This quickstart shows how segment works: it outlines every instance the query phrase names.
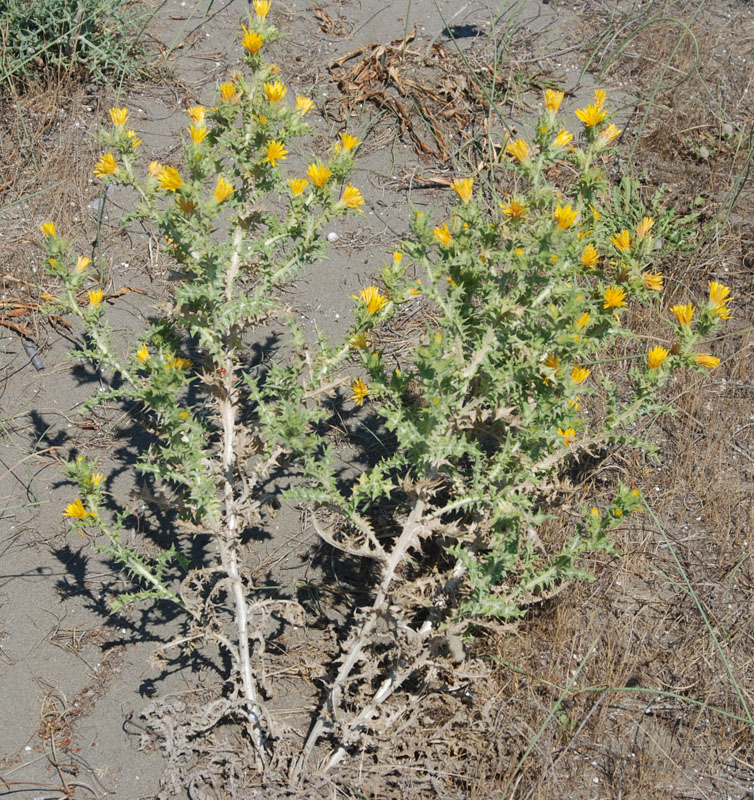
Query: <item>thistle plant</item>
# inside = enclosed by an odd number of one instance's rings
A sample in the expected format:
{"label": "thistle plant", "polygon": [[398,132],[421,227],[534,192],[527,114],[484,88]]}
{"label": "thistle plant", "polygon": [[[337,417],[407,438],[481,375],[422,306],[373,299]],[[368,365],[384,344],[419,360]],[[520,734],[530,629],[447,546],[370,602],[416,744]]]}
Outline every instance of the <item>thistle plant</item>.
{"label": "thistle plant", "polygon": [[[611,120],[604,91],[596,91],[593,103],[575,112],[583,127],[579,144],[558,116],[563,93],[547,90],[534,141],[509,140],[501,167],[512,171],[518,190],[489,207],[469,176],[452,182],[457,201],[446,218],[433,220],[417,210],[410,231],[382,273],[384,288],[368,285],[357,295],[350,344],[362,368],[352,379],[352,402],[367,411],[370,427],[382,438],[384,450],[345,487],[338,479],[336,454],[323,438],[319,458],[303,457],[307,482],[293,494],[313,507],[316,530],[333,546],[376,562],[379,577],[375,597],[344,644],[339,669],[296,769],[299,775],[320,736],[330,731],[339,743],[327,765],[334,766],[358,737],[365,737],[381,703],[417,670],[433,671],[431,654],[443,650],[460,658],[462,632],[517,619],[568,579],[589,577],[582,564],[585,554],[614,549],[609,532],[642,506],[640,492],[620,482],[608,506],[595,507],[568,476],[581,460],[620,447],[650,447],[636,432],[639,420],[671,410],[659,391],[678,368],[709,370],[720,362],[701,345],[730,315],[728,287],[711,281],[708,301],[699,309],[687,302],[662,312],[663,275],[656,269],[655,220],[638,210],[632,228],[614,228],[603,162],[621,132]],[[408,352],[392,357],[382,344],[381,330],[419,296],[426,306],[426,331]],[[637,315],[664,318],[666,336],[648,346],[625,322],[629,308]],[[547,178],[562,161],[571,165],[578,179],[564,192]],[[342,349],[323,355],[322,372],[333,371],[346,358]]]}
{"label": "thistle plant", "polygon": [[[254,0],[254,14],[240,32],[248,69],[219,86],[215,107],[195,106],[189,109],[181,164],[141,163],[139,138],[126,107],[110,109],[110,124],[99,134],[104,147],[93,173],[104,185],[115,183],[134,191],[135,217],[150,225],[182,274],[170,309],[125,347],[116,340],[106,318],[107,299],[100,287],[90,287],[92,264],[48,222],[42,227],[49,249],[49,271],[61,281],[63,291],[50,302],[51,309],[78,317],[87,335],[81,352],[106,374],[119,377],[88,403],[88,408],[105,401],[120,401],[135,409],[153,441],[137,466],[144,477],[170,496],[177,520],[172,545],[155,560],[123,544],[131,510],[117,507],[98,465],[82,458],[70,464],[67,475],[78,484],[79,494],[64,511],[75,528],[104,536],[102,549],[132,577],[135,589],[116,600],[114,609],[142,599],[169,600],[185,609],[193,628],[183,642],[213,639],[231,656],[233,696],[241,695],[231,713],[243,717],[260,762],[266,759],[271,733],[263,711],[252,663],[252,642],[262,634],[251,629],[254,613],[271,604],[253,587],[240,558],[241,535],[261,519],[262,484],[290,447],[306,453],[308,428],[322,413],[301,403],[286,416],[273,419],[255,405],[260,397],[261,372],[250,369],[243,353],[255,328],[269,318],[284,316],[276,291],[323,251],[322,227],[332,219],[360,209],[363,199],[357,188],[346,183],[358,139],[345,132],[326,160],[311,159],[305,176],[285,173],[286,161],[295,140],[310,131],[305,119],[314,102],[303,95],[292,100],[274,65],[263,63],[260,50],[279,35],[267,18],[270,2]],[[189,564],[181,552],[190,533],[210,534],[215,550],[210,564]],[[299,332],[293,332],[294,346],[301,344]],[[280,377],[273,368],[270,385]]]}

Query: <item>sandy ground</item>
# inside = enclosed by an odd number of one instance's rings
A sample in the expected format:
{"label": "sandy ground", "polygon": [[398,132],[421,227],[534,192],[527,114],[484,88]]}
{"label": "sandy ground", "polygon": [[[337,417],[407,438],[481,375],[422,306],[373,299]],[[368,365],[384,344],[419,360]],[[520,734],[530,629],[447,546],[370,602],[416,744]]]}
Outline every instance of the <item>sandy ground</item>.
{"label": "sandy ground", "polygon": [[[60,463],[81,451],[105,459],[109,491],[137,506],[132,465],[141,443],[121,412],[100,413],[94,421],[81,419],[77,407],[99,387],[99,375],[67,358],[80,333],[44,332],[43,371],[34,371],[16,334],[0,329],[0,353],[5,371],[1,398],[4,433],[0,441],[0,659],[2,724],[0,728],[0,791],[20,797],[63,798],[63,784],[75,789],[75,797],[151,798],[157,795],[165,763],[160,752],[139,748],[143,725],[140,714],[157,697],[167,701],[183,692],[216,687],[219,677],[207,663],[154,664],[150,654],[178,630],[179,622],[161,607],[108,616],[106,601],[124,582],[94,551],[88,541],[68,533],[61,512],[73,489],[62,476]],[[408,137],[394,138],[373,123],[373,107],[352,110],[346,127],[364,140],[354,178],[366,200],[366,214],[335,225],[327,259],[311,267],[295,284],[289,299],[307,328],[336,337],[349,325],[353,294],[372,279],[404,231],[409,203],[428,211],[446,202],[446,192],[423,179],[437,164],[419,156]],[[462,48],[474,46],[496,18],[484,2],[459,3],[406,0],[320,4],[316,2],[274,3],[273,18],[286,37],[268,49],[267,57],[277,61],[291,91],[310,94],[316,100],[314,151],[324,152],[343,124],[332,104],[338,94],[325,65],[360,46],[399,39],[416,24],[416,47],[450,42],[444,30],[450,23]],[[152,57],[169,52],[167,67],[174,78],[127,88],[116,100],[132,109],[132,124],[142,138],[145,159],[168,160],[186,120],[185,107],[197,102],[211,103],[212,91],[242,59],[237,33],[246,13],[246,3],[169,0],[159,7],[146,39]],[[108,289],[131,288],[146,291],[113,301],[107,315],[126,343],[170,290],[169,270],[149,252],[146,234],[134,226],[121,233],[118,219],[128,208],[128,197],[114,190],[107,198],[101,238],[109,262]],[[567,87],[575,86],[580,66],[567,60],[569,47],[580,35],[576,17],[567,8],[533,2],[509,12],[511,25],[532,32],[533,50],[551,54],[554,78]],[[297,511],[284,508],[250,557],[288,583],[317,572],[298,554],[312,544],[311,534],[301,531]],[[28,241],[38,239],[38,225],[47,218],[73,217],[82,236],[92,238],[96,231],[97,188],[93,183],[76,199],[75,208],[51,207],[45,218],[28,219],[17,205],[5,225],[25,228]],[[305,701],[294,689],[278,704],[281,717]],[[90,114],[81,119],[91,132],[105,121]],[[331,26],[313,11],[316,6],[327,13]],[[579,98],[590,94],[586,80]]]}

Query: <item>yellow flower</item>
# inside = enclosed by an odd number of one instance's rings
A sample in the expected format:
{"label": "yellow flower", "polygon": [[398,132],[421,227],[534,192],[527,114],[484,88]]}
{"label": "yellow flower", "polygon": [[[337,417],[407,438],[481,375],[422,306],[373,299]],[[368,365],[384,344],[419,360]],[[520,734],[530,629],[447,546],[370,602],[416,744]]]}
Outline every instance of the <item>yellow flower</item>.
{"label": "yellow flower", "polygon": [[508,204],[499,203],[499,205],[505,215],[512,219],[523,219],[528,208],[528,207],[524,202],[512,197]]}
{"label": "yellow flower", "polygon": [[220,84],[219,88],[222,101],[225,102],[230,102],[236,99],[236,86],[231,82],[226,82],[221,84]]}
{"label": "yellow flower", "polygon": [[361,334],[356,334],[351,338],[350,343],[354,348],[358,349],[362,349],[367,347],[367,339],[365,333],[359,333]]}
{"label": "yellow flower", "polygon": [[599,89],[595,89],[594,94],[594,105],[601,108],[604,104],[606,98],[606,94],[605,90]]}
{"label": "yellow flower", "polygon": [[577,411],[580,409],[581,405],[580,401],[577,397],[576,400],[569,400],[568,402],[569,408],[571,408]]}
{"label": "yellow flower", "polygon": [[205,126],[201,125],[197,126],[192,124],[189,128],[189,133],[191,138],[195,144],[199,144],[205,139],[208,134],[208,130]]}
{"label": "yellow flower", "polygon": [[264,42],[263,37],[258,33],[253,31],[249,31],[246,27],[242,25],[243,33],[242,44],[245,49],[253,55],[259,52]]}
{"label": "yellow flower", "polygon": [[508,142],[506,146],[506,152],[514,157],[521,163],[527,160],[531,154],[531,150],[527,142],[522,138],[517,138],[516,140]]}
{"label": "yellow flower", "polygon": [[168,166],[163,166],[159,172],[157,178],[161,188],[166,191],[174,192],[184,184],[179,174],[175,168]]}
{"label": "yellow flower", "polygon": [[342,149],[346,152],[350,152],[362,143],[357,137],[347,133],[343,132],[339,134],[341,141]]}
{"label": "yellow flower", "polygon": [[626,290],[613,286],[606,289],[603,296],[604,298],[604,309],[627,306],[625,299],[627,295]]}
{"label": "yellow flower", "polygon": [[285,160],[289,152],[285,148],[283,143],[276,140],[271,140],[267,142],[266,149],[266,155],[263,160],[268,162],[273,168],[278,160]]}
{"label": "yellow flower", "polygon": [[563,444],[567,446],[576,441],[577,439],[575,431],[573,428],[568,428],[564,431],[563,429],[559,428],[557,433],[563,437]]}
{"label": "yellow flower", "polygon": [[553,145],[556,147],[565,147],[571,142],[573,138],[573,134],[566,129],[561,129],[553,141]]}
{"label": "yellow flower", "polygon": [[169,363],[165,365],[165,369],[172,368],[177,370],[181,370],[190,367],[192,364],[191,360],[186,358],[180,357],[174,357]]}
{"label": "yellow flower", "polygon": [[621,232],[611,236],[611,241],[620,252],[627,252],[630,248],[630,235],[628,229],[623,229]]}
{"label": "yellow flower", "polygon": [[717,367],[720,363],[720,359],[709,354],[703,353],[695,353],[695,359],[696,363],[702,366],[712,369]]}
{"label": "yellow flower", "polygon": [[270,0],[253,0],[253,5],[256,16],[262,18],[266,18],[269,12],[271,4]]}
{"label": "yellow flower", "polygon": [[596,247],[592,244],[587,244],[582,253],[580,259],[580,263],[587,268],[595,267],[599,262],[600,257]]}
{"label": "yellow flower", "polygon": [[128,130],[125,135],[129,138],[131,147],[135,150],[137,148],[142,144],[142,140],[138,136],[134,130]]}
{"label": "yellow flower", "polygon": [[572,226],[576,220],[579,214],[579,211],[574,209],[568,204],[562,207],[559,203],[553,214],[559,228],[564,230]]}
{"label": "yellow flower", "polygon": [[571,378],[574,383],[579,384],[586,380],[592,371],[583,367],[574,366],[571,372]]}
{"label": "yellow flower", "polygon": [[650,217],[644,216],[641,222],[637,224],[636,232],[636,236],[638,239],[642,239],[647,236],[654,224],[654,219]]}
{"label": "yellow flower", "polygon": [[76,498],[73,503],[68,504],[63,515],[72,518],[81,520],[89,516],[97,516],[92,512],[87,512],[82,502],[79,498]]}
{"label": "yellow flower", "polygon": [[187,198],[182,196],[178,196],[177,201],[178,206],[183,213],[189,214],[193,212],[196,208],[196,203]]}
{"label": "yellow flower", "polygon": [[583,109],[577,109],[575,113],[581,122],[587,127],[593,127],[603,121],[607,115],[607,111],[602,108],[601,104],[597,105],[590,105]]}
{"label": "yellow flower", "polygon": [[313,185],[320,188],[324,187],[332,174],[330,169],[324,165],[314,164],[310,164],[307,170],[307,173]]}
{"label": "yellow flower", "polygon": [[91,290],[88,292],[89,304],[92,307],[96,307],[102,302],[103,298],[103,293],[101,289],[97,289],[95,290]]}
{"label": "yellow flower", "polygon": [[163,166],[160,162],[156,161],[151,161],[148,167],[148,175],[153,178],[157,177],[163,168]]}
{"label": "yellow flower", "polygon": [[295,110],[300,111],[302,116],[309,112],[314,106],[314,103],[309,97],[297,95],[296,100]]}
{"label": "yellow flower", "polygon": [[124,127],[130,115],[130,113],[126,107],[121,108],[111,108],[109,111],[109,115],[113,126],[122,128]]}
{"label": "yellow flower", "polygon": [[147,346],[144,342],[136,352],[137,357],[143,364],[148,359],[150,354]]}
{"label": "yellow flower", "polygon": [[293,179],[288,181],[292,195],[296,196],[301,194],[305,190],[309,183],[309,181],[305,178],[301,178],[297,179]]}
{"label": "yellow flower", "polygon": [[185,420],[189,418],[190,414],[188,411],[182,411],[178,413],[178,417],[183,420]]}
{"label": "yellow flower", "polygon": [[90,258],[84,256],[80,256],[77,260],[76,267],[75,265],[75,270],[79,272],[84,271],[89,266],[91,262]]}
{"label": "yellow flower", "polygon": [[56,229],[53,221],[42,224],[40,227],[41,230],[46,237],[51,238],[49,237],[56,238]]}
{"label": "yellow flower", "polygon": [[229,197],[235,191],[231,184],[227,182],[223,176],[219,176],[217,180],[216,187],[213,194],[214,199],[219,203],[221,203]]}
{"label": "yellow flower", "polygon": [[108,153],[101,155],[93,171],[96,178],[103,178],[115,173],[118,169],[118,168],[115,158],[112,153]]}
{"label": "yellow flower", "polygon": [[559,357],[554,354],[548,354],[543,363],[547,367],[553,369],[557,371],[559,368]]}
{"label": "yellow flower", "polygon": [[341,200],[348,208],[361,211],[360,206],[362,206],[365,202],[358,188],[348,184],[344,189]]}
{"label": "yellow flower", "polygon": [[575,324],[578,330],[581,330],[589,324],[591,317],[588,312],[584,312],[575,320]]}
{"label": "yellow flower", "polygon": [[614,123],[610,123],[599,133],[599,144],[603,147],[607,147],[621,134],[622,130],[617,128],[617,127]]}
{"label": "yellow flower", "polygon": [[375,314],[386,305],[387,300],[375,286],[371,285],[361,290],[357,299],[360,299],[370,313]]}
{"label": "yellow flower", "polygon": [[728,304],[732,298],[729,296],[730,292],[730,288],[722,284],[712,281],[708,281],[709,293],[709,301],[713,307],[713,313],[723,319],[730,319],[731,313]]}
{"label": "yellow flower", "polygon": [[361,378],[357,378],[351,383],[352,399],[356,406],[362,406],[368,393],[368,386]]}
{"label": "yellow flower", "polygon": [[467,203],[471,199],[473,191],[473,177],[462,179],[457,179],[452,182],[451,186],[459,198],[463,203]]}
{"label": "yellow flower", "polygon": [[546,89],[544,93],[544,99],[546,110],[553,113],[557,112],[563,100],[565,95],[564,91],[558,91],[551,89]]}
{"label": "yellow flower", "polygon": [[675,316],[681,326],[687,326],[691,323],[696,307],[691,303],[684,305],[676,305],[671,308],[671,311]]}
{"label": "yellow flower", "polygon": [[664,276],[660,273],[643,272],[641,275],[642,281],[646,288],[655,291],[662,291],[664,287]]}
{"label": "yellow flower", "polygon": [[392,257],[393,263],[398,266],[401,262],[403,258],[403,253],[399,251],[395,250],[397,251],[393,251]]}
{"label": "yellow flower", "polygon": [[447,223],[446,223],[441,227],[437,227],[432,230],[433,233],[438,242],[447,248],[451,246],[453,242],[453,238],[448,228]]}
{"label": "yellow flower", "polygon": [[207,110],[204,106],[200,105],[196,105],[188,108],[187,112],[191,120],[195,123],[200,125],[204,123],[205,117]]}
{"label": "yellow flower", "polygon": [[601,217],[600,213],[599,212],[596,207],[592,204],[590,204],[589,207],[592,212],[594,221],[598,221]]}
{"label": "yellow flower", "polygon": [[283,99],[288,90],[281,81],[276,80],[276,81],[263,84],[265,94],[271,103],[276,103]]}
{"label": "yellow flower", "polygon": [[670,352],[666,348],[659,346],[655,346],[648,351],[647,360],[650,369],[657,369],[663,364]]}

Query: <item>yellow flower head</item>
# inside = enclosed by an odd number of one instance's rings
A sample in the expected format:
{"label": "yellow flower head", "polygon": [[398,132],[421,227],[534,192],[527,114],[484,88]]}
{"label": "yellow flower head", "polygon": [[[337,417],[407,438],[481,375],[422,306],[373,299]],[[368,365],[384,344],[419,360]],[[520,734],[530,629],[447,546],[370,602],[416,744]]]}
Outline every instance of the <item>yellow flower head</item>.
{"label": "yellow flower head", "polygon": [[577,366],[574,366],[571,372],[571,379],[574,383],[579,384],[586,380],[590,374],[591,370]]}
{"label": "yellow flower head", "polygon": [[149,357],[149,351],[146,343],[142,343],[142,344],[136,353],[137,358],[143,363],[147,361]]}
{"label": "yellow flower head", "polygon": [[681,326],[687,326],[691,323],[696,307],[691,303],[683,305],[676,305],[671,308],[671,311],[675,316]]}
{"label": "yellow flower head", "polygon": [[650,217],[644,216],[642,220],[637,225],[636,232],[636,236],[638,239],[642,239],[646,237],[649,233],[654,224],[654,219]]}
{"label": "yellow flower head", "polygon": [[376,313],[386,305],[387,300],[374,285],[370,285],[360,291],[358,298],[366,306],[369,313],[374,314]]}
{"label": "yellow flower head", "polygon": [[709,354],[703,353],[695,353],[695,359],[696,363],[702,366],[712,369],[717,367],[720,363],[720,359]]}
{"label": "yellow flower head", "polygon": [[157,177],[163,168],[163,166],[160,162],[156,161],[151,161],[148,167],[148,175],[153,178]]}
{"label": "yellow flower head", "polygon": [[243,31],[242,45],[249,53],[253,55],[259,52],[264,42],[263,37],[258,33],[253,31],[249,31],[246,27],[242,25]]}
{"label": "yellow flower head", "polygon": [[181,357],[174,357],[169,363],[165,365],[165,369],[172,368],[178,370],[182,370],[187,368],[192,365],[192,361],[189,359]]}
{"label": "yellow flower head", "polygon": [[285,160],[289,152],[285,148],[283,143],[276,140],[271,140],[267,142],[266,149],[266,155],[263,160],[269,163],[273,168],[278,160]]}
{"label": "yellow flower head", "polygon": [[134,130],[127,130],[125,135],[129,138],[131,147],[135,150],[137,148],[142,144],[142,140],[138,136]]}
{"label": "yellow flower head", "polygon": [[627,252],[630,248],[630,235],[628,229],[623,229],[622,231],[611,236],[611,241],[616,248],[621,252]]}
{"label": "yellow flower head", "polygon": [[328,181],[332,173],[328,167],[314,163],[310,165],[307,170],[307,174],[313,185],[319,188],[323,188]]}
{"label": "yellow flower head", "polygon": [[164,190],[174,192],[182,186],[183,182],[178,172],[175,168],[168,166],[163,166],[157,176],[160,187]]}
{"label": "yellow flower head", "polygon": [[305,178],[301,178],[297,179],[293,179],[288,181],[292,195],[297,196],[301,194],[305,190],[309,183],[309,181]]}
{"label": "yellow flower head", "polygon": [[54,222],[50,221],[42,224],[40,228],[44,235],[49,238],[51,237],[54,238],[56,237],[56,230]]}
{"label": "yellow flower head", "polygon": [[200,125],[204,123],[205,118],[207,110],[204,106],[200,105],[196,105],[188,108],[187,112],[191,120],[195,123]]}
{"label": "yellow flower head", "polygon": [[625,290],[619,287],[611,286],[603,294],[605,309],[627,306],[626,298],[627,294]]}
{"label": "yellow flower head", "polygon": [[593,127],[597,125],[605,119],[607,115],[607,111],[602,108],[601,104],[597,105],[590,105],[583,109],[577,109],[575,113],[581,122],[587,127]]}
{"label": "yellow flower head", "polygon": [[564,147],[568,145],[573,139],[573,134],[564,128],[559,131],[552,144],[556,147]]}
{"label": "yellow flower head", "polygon": [[118,171],[118,166],[112,153],[108,153],[101,155],[93,170],[95,177],[100,178],[100,179],[113,174]]}
{"label": "yellow flower head", "polygon": [[601,108],[604,104],[606,98],[606,94],[605,90],[599,89],[595,89],[594,94],[594,105]]}
{"label": "yellow flower head", "polygon": [[565,430],[558,428],[558,434],[563,437],[563,444],[567,446],[576,441],[577,439],[575,429],[571,428],[568,428]]}
{"label": "yellow flower head", "polygon": [[357,137],[345,132],[339,134],[343,151],[350,153],[353,150],[361,144],[361,141]]}
{"label": "yellow flower head", "polygon": [[587,268],[593,268],[599,263],[600,257],[599,253],[593,244],[587,244],[582,253],[580,259],[580,263]]}
{"label": "yellow flower head", "polygon": [[557,112],[563,100],[565,95],[564,91],[558,91],[551,89],[546,89],[544,93],[544,99],[546,110],[553,113]]}
{"label": "yellow flower head", "polygon": [[262,18],[266,18],[269,12],[271,5],[270,0],[253,0],[253,5],[256,16]]}
{"label": "yellow flower head", "polygon": [[522,163],[531,157],[531,149],[526,141],[522,138],[518,138],[506,144],[506,152]]}
{"label": "yellow flower head", "polygon": [[263,84],[265,94],[271,103],[276,103],[283,99],[287,92],[287,89],[281,81],[277,80],[276,81]]}
{"label": "yellow flower head", "polygon": [[295,110],[300,111],[302,116],[309,112],[314,106],[314,103],[309,97],[297,95],[296,100]]}
{"label": "yellow flower head", "polygon": [[398,265],[400,264],[403,258],[403,253],[400,251],[393,251],[392,257],[393,263],[393,264]]}
{"label": "yellow flower head", "polygon": [[352,399],[356,406],[362,406],[368,393],[368,386],[361,378],[357,378],[351,383]]}
{"label": "yellow flower head", "polygon": [[201,125],[192,125],[188,128],[189,132],[191,138],[195,144],[199,144],[205,139],[208,134],[208,130],[205,126]]}
{"label": "yellow flower head", "polygon": [[579,210],[573,210],[570,204],[563,206],[559,204],[553,214],[558,226],[562,231],[572,226],[575,222],[579,214]]}
{"label": "yellow flower head", "polygon": [[113,126],[121,128],[125,126],[130,114],[127,108],[123,107],[124,108],[111,108],[109,111],[109,115]]}
{"label": "yellow flower head", "polygon": [[216,187],[213,193],[214,199],[219,203],[221,203],[229,197],[234,191],[233,185],[229,184],[223,176],[219,176],[217,180]]}
{"label": "yellow flower head", "polygon": [[76,498],[73,503],[68,504],[63,515],[72,518],[81,520],[90,515],[95,515],[91,512],[87,512],[82,502],[79,498]]}
{"label": "yellow flower head", "polygon": [[543,363],[547,367],[553,369],[557,371],[559,368],[559,357],[554,354],[548,354]]}
{"label": "yellow flower head", "polygon": [[103,479],[103,474],[100,472],[95,472],[90,476],[86,478],[86,482],[95,488],[99,486]]}
{"label": "yellow flower head", "polygon": [[233,101],[237,99],[236,90],[236,86],[231,82],[227,82],[220,84],[219,88],[222,102],[229,102]]}
{"label": "yellow flower head", "polygon": [[360,206],[364,205],[364,200],[359,190],[350,184],[348,184],[344,189],[341,200],[348,208],[361,211]]}
{"label": "yellow flower head", "polygon": [[367,347],[367,339],[365,333],[356,334],[351,338],[350,343],[355,349],[363,349]]}
{"label": "yellow flower head", "polygon": [[712,281],[708,282],[709,292],[709,301],[713,308],[713,313],[722,319],[730,319],[731,313],[728,304],[732,298],[730,296],[730,288],[722,284]]}
{"label": "yellow flower head", "polygon": [[473,192],[473,177],[462,179],[455,179],[451,185],[459,198],[463,203],[467,203],[471,199]]}
{"label": "yellow flower head", "polygon": [[575,321],[576,329],[581,330],[588,325],[591,320],[591,315],[587,312],[583,312]]}
{"label": "yellow flower head", "polygon": [[88,293],[89,305],[92,307],[96,307],[102,302],[103,298],[103,293],[101,289],[94,290],[90,290]]}
{"label": "yellow flower head", "polygon": [[655,346],[649,350],[647,357],[648,364],[650,369],[657,369],[663,364],[670,352],[666,348],[659,346]]}
{"label": "yellow flower head", "polygon": [[435,227],[432,231],[437,241],[442,245],[447,248],[451,246],[453,242],[453,237],[448,228],[447,223],[446,223],[441,227]]}
{"label": "yellow flower head", "polygon": [[505,215],[510,219],[524,219],[528,206],[522,201],[512,197],[508,204],[499,203],[499,205]]}
{"label": "yellow flower head", "polygon": [[660,273],[643,272],[641,275],[642,281],[645,287],[650,290],[657,291],[662,291],[664,287],[664,276]]}
{"label": "yellow flower head", "polygon": [[75,268],[76,271],[81,272],[87,269],[91,262],[90,258],[83,256],[79,256]]}
{"label": "yellow flower head", "polygon": [[608,147],[623,132],[613,123],[609,123],[600,133],[598,139],[598,143],[603,147]]}

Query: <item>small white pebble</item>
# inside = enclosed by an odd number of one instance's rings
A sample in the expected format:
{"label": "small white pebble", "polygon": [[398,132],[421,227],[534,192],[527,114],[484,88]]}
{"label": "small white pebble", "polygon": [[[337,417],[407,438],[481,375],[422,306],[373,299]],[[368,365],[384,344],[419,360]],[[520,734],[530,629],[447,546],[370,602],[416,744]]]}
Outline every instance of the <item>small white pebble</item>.
{"label": "small white pebble", "polygon": [[328,241],[333,242],[337,241],[340,237],[337,233],[333,231],[334,232],[329,232],[327,236]]}

